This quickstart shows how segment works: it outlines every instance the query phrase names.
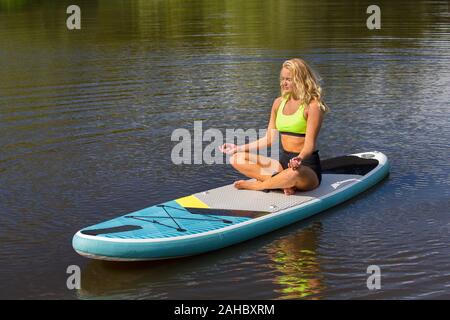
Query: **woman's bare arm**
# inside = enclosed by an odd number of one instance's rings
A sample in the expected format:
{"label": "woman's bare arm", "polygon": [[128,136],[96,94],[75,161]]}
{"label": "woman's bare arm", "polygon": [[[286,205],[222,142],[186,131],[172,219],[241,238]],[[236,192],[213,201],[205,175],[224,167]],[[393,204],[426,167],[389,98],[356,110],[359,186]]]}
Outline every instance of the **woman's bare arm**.
{"label": "woman's bare arm", "polygon": [[307,128],[305,138],[305,142],[302,150],[299,156],[304,159],[311,155],[315,150],[317,137],[318,137],[321,126],[323,119],[323,112],[320,108],[317,100],[313,100],[309,105],[307,123]]}

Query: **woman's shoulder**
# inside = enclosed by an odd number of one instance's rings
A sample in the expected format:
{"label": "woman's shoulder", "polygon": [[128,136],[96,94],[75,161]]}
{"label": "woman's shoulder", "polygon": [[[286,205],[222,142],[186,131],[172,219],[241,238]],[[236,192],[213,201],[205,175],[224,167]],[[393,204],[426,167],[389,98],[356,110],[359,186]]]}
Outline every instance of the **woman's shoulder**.
{"label": "woman's shoulder", "polygon": [[274,104],[280,104],[282,102],[283,98],[281,95],[280,97],[278,97],[274,100]]}
{"label": "woman's shoulder", "polygon": [[308,107],[319,108],[320,106],[319,100],[317,98],[313,98],[309,103]]}
{"label": "woman's shoulder", "polygon": [[283,99],[283,97],[279,96],[281,97],[278,97],[274,100],[272,108],[275,111],[277,111],[278,107],[280,106]]}
{"label": "woman's shoulder", "polygon": [[315,114],[319,115],[319,116],[323,114],[323,111],[321,107],[321,103],[317,98],[313,98],[309,103],[306,109],[305,109],[307,118],[310,114]]}

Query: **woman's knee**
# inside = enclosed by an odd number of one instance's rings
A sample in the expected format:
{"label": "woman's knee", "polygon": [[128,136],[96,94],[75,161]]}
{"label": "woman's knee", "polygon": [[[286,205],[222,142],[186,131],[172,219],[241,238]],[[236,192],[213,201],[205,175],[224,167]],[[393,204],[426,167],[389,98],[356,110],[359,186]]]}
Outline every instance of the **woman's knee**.
{"label": "woman's knee", "polygon": [[288,179],[296,181],[301,176],[299,170],[294,170],[290,168],[285,169],[286,172],[286,176]]}
{"label": "woman's knee", "polygon": [[295,184],[297,189],[304,191],[309,191],[314,189],[318,187],[319,186],[319,182],[317,177],[313,170],[309,168],[301,167],[300,169],[296,171],[297,173],[296,184]]}

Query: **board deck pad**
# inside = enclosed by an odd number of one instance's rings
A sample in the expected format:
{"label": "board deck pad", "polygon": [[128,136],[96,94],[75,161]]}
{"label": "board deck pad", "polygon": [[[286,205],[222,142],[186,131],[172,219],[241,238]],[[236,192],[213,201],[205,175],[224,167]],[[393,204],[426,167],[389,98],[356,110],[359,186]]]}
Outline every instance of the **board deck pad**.
{"label": "board deck pad", "polygon": [[[85,234],[93,234],[108,238],[129,239],[145,239],[166,238],[196,234],[226,227],[232,224],[237,224],[248,220],[252,218],[237,216],[202,215],[191,213],[188,209],[181,206],[176,201],[169,201],[162,204],[149,207],[87,228],[81,231]],[[129,226],[136,226],[134,230],[121,230],[115,234],[109,231],[124,225]],[[99,230],[104,230],[108,232],[102,234]]]}
{"label": "board deck pad", "polygon": [[267,211],[272,213],[292,207],[312,200],[325,195],[349,184],[354,183],[360,180],[361,176],[357,175],[333,174],[323,174],[322,181],[320,186],[312,191],[302,192],[298,192],[287,197],[282,190],[272,190],[268,193],[250,190],[240,190],[235,188],[232,184],[202,192],[192,195],[210,208],[224,209],[229,210]]}

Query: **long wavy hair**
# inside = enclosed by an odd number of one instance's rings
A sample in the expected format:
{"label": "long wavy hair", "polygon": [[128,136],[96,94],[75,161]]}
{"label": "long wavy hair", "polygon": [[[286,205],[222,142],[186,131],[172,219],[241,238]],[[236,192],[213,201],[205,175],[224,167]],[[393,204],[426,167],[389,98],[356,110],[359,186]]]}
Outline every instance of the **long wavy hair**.
{"label": "long wavy hair", "polygon": [[330,111],[329,107],[322,100],[322,89],[319,83],[320,79],[318,75],[309,66],[303,59],[295,58],[285,61],[281,67],[288,69],[291,73],[293,84],[293,88],[292,92],[287,93],[283,91],[282,85],[280,76],[280,82],[281,94],[283,98],[288,99],[292,96],[296,100],[300,100],[302,104],[308,105],[312,100],[317,99],[321,110],[326,113]]}

